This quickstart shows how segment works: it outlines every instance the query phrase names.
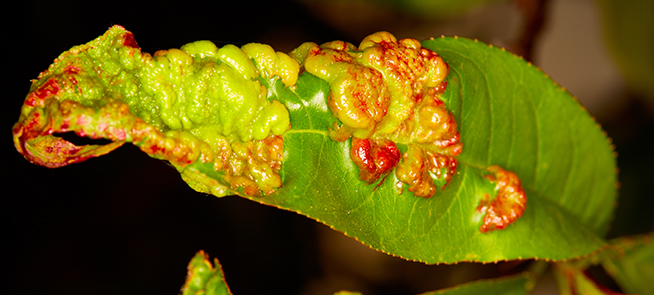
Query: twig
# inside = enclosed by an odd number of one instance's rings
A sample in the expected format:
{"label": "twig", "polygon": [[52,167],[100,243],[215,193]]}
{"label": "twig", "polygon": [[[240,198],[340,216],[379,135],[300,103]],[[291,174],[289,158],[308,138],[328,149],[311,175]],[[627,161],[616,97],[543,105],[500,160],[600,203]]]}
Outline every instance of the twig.
{"label": "twig", "polygon": [[516,0],[516,5],[522,12],[524,16],[524,28],[521,35],[514,48],[515,53],[522,56],[526,61],[532,61],[535,44],[543,28],[546,21],[548,0]]}

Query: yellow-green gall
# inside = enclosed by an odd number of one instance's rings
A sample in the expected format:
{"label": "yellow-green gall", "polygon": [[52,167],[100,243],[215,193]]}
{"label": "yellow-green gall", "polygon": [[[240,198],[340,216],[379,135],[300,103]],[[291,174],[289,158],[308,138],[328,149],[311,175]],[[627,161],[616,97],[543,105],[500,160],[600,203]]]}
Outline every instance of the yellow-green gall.
{"label": "yellow-green gall", "polygon": [[[456,167],[456,161],[452,158],[460,153],[462,146],[454,117],[439,98],[446,85],[445,81],[448,71],[447,65],[438,54],[425,48],[415,39],[398,40],[389,32],[379,32],[364,38],[358,48],[347,42],[335,41],[319,45],[312,43],[304,43],[290,54],[304,65],[306,71],[328,82],[331,88],[328,105],[332,113],[343,125],[334,125],[329,132],[331,139],[343,141],[351,136],[357,139],[369,139],[373,142],[387,141],[409,145],[409,149],[403,157],[402,168],[398,167],[398,178],[411,186],[409,190],[418,196],[431,196],[436,190],[430,175],[442,175],[447,183]],[[426,167],[429,159],[439,158],[431,162],[448,163],[445,172],[435,168],[416,171],[417,167]],[[360,153],[353,153],[355,162],[361,171],[371,168],[362,166],[365,161],[356,159]],[[384,161],[371,154],[369,162]],[[377,179],[364,179],[369,182]]]}
{"label": "yellow-green gall", "polygon": [[218,53],[218,48],[213,42],[205,40],[200,40],[202,41],[197,41],[183,45],[180,49],[188,54],[194,58],[201,58],[199,59],[207,58],[211,58],[215,59]]}
{"label": "yellow-green gall", "polygon": [[286,54],[281,52],[275,52],[271,46],[265,44],[252,43],[244,45],[241,49],[252,58],[261,72],[261,75],[266,78],[270,78],[277,75],[287,87],[296,84],[299,71],[299,66],[298,62],[290,57]]}
{"label": "yellow-green gall", "polygon": [[[169,160],[191,184],[203,190],[223,194],[241,192],[251,195],[269,194],[281,185],[277,173],[281,166],[282,135],[290,128],[289,113],[285,106],[274,99],[274,93],[265,86],[273,79],[280,79],[289,86],[296,82],[299,69],[297,62],[286,55],[269,50],[273,62],[265,68],[258,67],[250,56],[240,48],[230,44],[220,48],[209,41],[199,41],[187,44],[178,49],[160,50],[152,55],[141,52],[131,33],[119,26],[114,26],[104,35],[84,45],[77,46],[61,55],[34,83],[14,132],[17,148],[33,161],[51,167],[57,167],[107,153],[129,140],[153,157]],[[79,147],[50,134],[70,131],[96,138],[103,137],[120,142],[102,147]],[[281,156],[252,158],[251,153],[267,149]],[[203,165],[214,168],[210,177],[198,171]],[[234,144],[246,146],[245,152],[237,155],[234,148]]]}
{"label": "yellow-green gall", "polygon": [[251,61],[249,56],[245,52],[239,48],[231,44],[227,44],[218,50],[217,56],[219,60],[228,65],[239,73],[243,75],[243,78],[248,79],[252,79],[257,76],[258,76],[258,72],[254,65]]}

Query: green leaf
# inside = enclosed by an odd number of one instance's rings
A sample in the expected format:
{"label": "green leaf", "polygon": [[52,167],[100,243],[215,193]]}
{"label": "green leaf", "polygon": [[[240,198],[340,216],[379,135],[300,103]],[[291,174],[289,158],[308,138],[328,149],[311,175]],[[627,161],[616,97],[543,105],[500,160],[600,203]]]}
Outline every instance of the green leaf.
{"label": "green leaf", "polygon": [[616,185],[617,181],[615,158],[609,140],[600,128],[571,94],[551,80],[548,76],[530,64],[502,49],[486,45],[480,42],[456,38],[440,38],[425,42],[424,46],[438,52],[450,65],[449,90],[443,98],[453,111],[460,116],[458,120],[465,148],[458,160],[474,165],[485,166],[496,164],[518,173],[525,189],[530,192],[529,197],[546,199],[564,208],[591,229],[600,235],[605,233],[610,223],[617,195]]}
{"label": "green leaf", "polygon": [[520,275],[501,277],[503,278],[482,280],[464,284],[450,288],[421,294],[422,295],[437,295],[441,294],[446,295],[457,295],[480,294],[492,295],[496,294],[500,295],[511,295],[528,294],[527,289],[530,281],[529,277],[526,273]]}
{"label": "green leaf", "polygon": [[651,235],[643,235],[632,237],[623,237],[610,241],[614,244],[622,248],[624,252],[622,256],[617,256],[606,259],[602,262],[607,271],[618,283],[624,291],[628,293],[649,294],[654,294],[654,286],[652,283],[654,280],[654,241]]}
{"label": "green leaf", "polygon": [[230,295],[232,294],[224,280],[224,276],[219,261],[214,258],[214,265],[212,265],[204,251],[199,251],[191,260],[188,266],[188,273],[185,284],[181,289],[181,295],[189,295],[193,294],[198,295]]}
{"label": "green leaf", "polygon": [[[606,230],[615,203],[616,189],[615,161],[608,141],[598,126],[571,95],[530,64],[504,50],[463,38],[441,38],[424,42],[423,46],[436,51],[450,65],[446,89],[441,98],[455,117],[464,151],[457,157],[458,167],[449,184],[429,199],[415,197],[392,173],[371,186],[360,180],[357,167],[350,157],[350,140],[334,141],[328,136],[328,129],[336,121],[327,105],[330,88],[326,82],[306,72],[283,83],[274,75],[253,76],[255,66],[245,54],[234,46],[228,48],[242,63],[224,59],[235,65],[228,66],[212,57],[224,51],[205,41],[182,47],[194,57],[179,50],[167,51],[168,56],[141,54],[131,33],[120,27],[113,27],[104,35],[86,45],[76,47],[60,56],[35,82],[25,101],[19,121],[14,127],[14,141],[17,149],[29,159],[43,165],[61,166],[103,154],[118,146],[78,148],[54,137],[53,133],[73,131],[80,135],[134,143],[151,156],[169,160],[193,189],[221,196],[235,192],[249,199],[306,215],[350,236],[377,250],[407,259],[431,263],[455,263],[461,261],[489,262],[514,259],[564,260],[591,254],[606,245],[601,237]],[[278,144],[266,150],[282,161],[278,179],[266,178],[272,174],[256,164],[248,168],[264,179],[272,180],[264,197],[244,193],[245,185],[239,185],[235,179],[252,182],[247,176],[229,174],[212,160],[214,153],[228,147],[218,137],[236,121],[244,124],[237,140],[232,133],[230,141],[247,141],[252,130],[265,124],[248,125],[249,109],[264,95],[261,117],[273,119],[287,113],[271,102],[280,101],[287,107],[292,129],[274,134],[284,137],[283,157],[276,153]],[[495,185],[485,177],[491,164],[514,171],[521,180],[528,199],[524,215],[504,229],[481,233],[480,228],[484,214],[479,209],[482,201],[495,194]],[[207,104],[229,101],[233,108],[219,107],[220,116],[209,116]],[[232,89],[203,103],[214,92],[207,92],[206,84]],[[209,75],[204,69],[231,67],[220,75]],[[261,45],[260,49],[294,63],[290,58]],[[179,115],[190,113],[184,108],[192,108],[196,124]],[[239,146],[239,154],[259,153]],[[173,98],[197,97],[198,103]],[[180,80],[186,81],[185,87],[169,86]],[[170,72],[154,74],[161,65]],[[229,77],[233,80],[211,80],[212,77]],[[218,118],[219,122],[201,122]],[[398,148],[403,151],[408,148],[400,144]],[[270,69],[260,68],[265,75]]]}
{"label": "green leaf", "polygon": [[[513,295],[528,294],[527,290],[530,283],[530,278],[527,272],[519,275],[500,277],[502,278],[480,280],[464,284],[441,290],[422,293],[419,295],[471,295],[475,294],[496,295]],[[333,294],[336,295],[362,295],[358,292],[342,291]]]}
{"label": "green leaf", "polygon": [[[293,128],[285,134],[285,159],[280,172],[284,184],[276,193],[263,197],[249,197],[255,201],[304,214],[348,235],[377,250],[407,259],[433,263],[452,263],[460,261],[491,261],[534,258],[554,260],[568,259],[590,254],[605,246],[601,238],[611,217],[616,195],[615,161],[609,143],[598,126],[571,95],[530,64],[504,50],[462,38],[443,38],[423,42],[424,46],[438,52],[450,66],[447,89],[442,98],[456,117],[464,145],[456,175],[445,189],[428,199],[418,198],[405,190],[400,194],[396,186],[398,181],[392,172],[382,183],[367,185],[358,179],[358,171],[349,156],[350,143],[332,141],[326,131],[333,121],[325,102],[329,88],[325,82],[306,73],[300,76],[295,94],[282,88],[277,90],[278,98],[289,107]],[[481,176],[485,168],[494,163],[517,173],[528,195],[527,207],[522,217],[506,229],[485,233],[479,231],[482,216],[476,210],[482,197],[490,190],[488,181]]]}
{"label": "green leaf", "polygon": [[586,270],[590,264],[596,264],[592,261],[598,257],[594,257],[590,259],[583,259],[567,262],[561,262],[553,263],[555,276],[559,290],[559,294],[564,295],[585,294],[592,295],[613,295],[622,294],[609,289],[597,282]]}

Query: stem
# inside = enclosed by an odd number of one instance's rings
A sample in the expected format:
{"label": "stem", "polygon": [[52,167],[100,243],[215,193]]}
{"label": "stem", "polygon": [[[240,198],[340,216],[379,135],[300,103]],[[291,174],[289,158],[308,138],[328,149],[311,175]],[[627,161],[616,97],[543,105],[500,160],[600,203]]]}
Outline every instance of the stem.
{"label": "stem", "polygon": [[546,20],[548,0],[516,0],[516,5],[523,13],[525,21],[524,29],[515,47],[515,53],[521,56],[528,61],[532,61],[533,57],[534,44],[535,44],[544,26]]}

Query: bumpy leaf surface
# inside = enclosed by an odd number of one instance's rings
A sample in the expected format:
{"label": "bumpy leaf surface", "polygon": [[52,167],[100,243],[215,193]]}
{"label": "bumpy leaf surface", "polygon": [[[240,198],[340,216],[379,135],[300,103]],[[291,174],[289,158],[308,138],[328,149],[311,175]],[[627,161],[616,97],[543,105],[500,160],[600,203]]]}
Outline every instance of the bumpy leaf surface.
{"label": "bumpy leaf surface", "polygon": [[[437,52],[451,67],[446,91],[442,98],[456,117],[464,146],[456,176],[446,188],[429,199],[417,198],[404,189],[400,194],[393,174],[377,185],[367,185],[358,180],[357,171],[349,159],[349,142],[337,142],[330,140],[326,131],[333,121],[326,106],[321,103],[328,94],[328,86],[317,78],[304,74],[298,82],[297,95],[279,96],[289,108],[294,128],[285,134],[285,160],[282,170],[284,185],[276,194],[253,200],[301,213],[318,220],[378,250],[408,259],[432,263],[464,261],[490,261],[535,258],[557,260],[587,255],[601,248],[605,243],[600,239],[610,219],[616,196],[615,162],[609,143],[599,127],[572,96],[536,68],[504,50],[463,38],[440,38],[423,42],[424,46]],[[481,233],[479,228],[482,216],[477,209],[481,199],[492,191],[488,182],[481,176],[489,165],[497,165],[516,172],[522,181],[528,197],[528,204],[524,215],[505,230]]]}
{"label": "bumpy leaf surface", "polygon": [[[126,141],[135,143],[151,156],[170,160],[193,189],[222,196],[233,192],[254,201],[296,212],[317,220],[377,250],[407,259],[431,263],[453,263],[461,261],[489,262],[514,259],[564,260],[594,253],[605,245],[601,238],[609,222],[616,195],[615,161],[608,140],[597,125],[573,97],[539,70],[504,50],[463,38],[441,38],[423,42],[422,46],[438,53],[449,66],[446,90],[440,97],[456,120],[464,151],[457,157],[458,167],[449,184],[429,198],[416,197],[391,173],[371,185],[359,180],[359,170],[350,157],[351,139],[337,141],[330,139],[329,130],[337,121],[329,109],[330,84],[306,72],[300,74],[296,82],[282,64],[289,64],[288,56],[265,49],[286,62],[266,67],[262,59],[250,65],[246,52],[253,61],[257,55],[231,46],[229,51],[240,56],[241,64],[229,58],[214,60],[222,51],[205,42],[182,47],[191,57],[177,49],[150,56],[141,54],[130,32],[113,28],[114,35],[97,39],[98,46],[77,47],[65,54],[36,81],[24,105],[20,122],[13,127],[16,147],[35,163],[56,167],[104,154]],[[479,206],[497,193],[495,185],[486,177],[489,167],[494,165],[514,172],[521,181],[528,200],[523,215],[504,229],[482,232],[483,214]],[[245,119],[251,113],[210,115],[213,109],[193,101],[211,95],[217,96],[207,104],[230,103],[231,108],[241,111],[258,97],[261,107],[256,118]],[[51,134],[66,131],[115,140],[115,144],[106,146],[77,147]],[[242,127],[233,134],[227,132],[225,125],[233,121],[260,127],[263,119],[280,123],[261,131],[262,144],[248,145],[252,130]],[[245,155],[237,161],[217,165],[220,154],[230,148]],[[261,176],[267,188],[264,194],[257,194],[247,173]],[[272,144],[268,155],[253,157],[282,136],[283,150]],[[246,98],[243,107],[237,103],[246,89],[259,96]],[[238,82],[222,82],[216,91],[210,82],[220,78]],[[286,130],[285,112],[277,102],[281,102],[287,109],[291,128]],[[96,82],[77,86],[77,79],[83,78]],[[269,178],[271,171],[280,173],[278,179]],[[408,149],[407,145],[397,144],[401,153]],[[220,105],[216,112],[230,109]],[[185,113],[198,115],[185,119]],[[76,94],[93,95],[86,99]],[[155,89],[169,86],[161,93]],[[108,49],[97,52],[100,45]],[[67,64],[69,55],[74,65]]]}

